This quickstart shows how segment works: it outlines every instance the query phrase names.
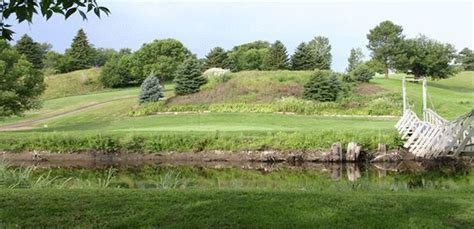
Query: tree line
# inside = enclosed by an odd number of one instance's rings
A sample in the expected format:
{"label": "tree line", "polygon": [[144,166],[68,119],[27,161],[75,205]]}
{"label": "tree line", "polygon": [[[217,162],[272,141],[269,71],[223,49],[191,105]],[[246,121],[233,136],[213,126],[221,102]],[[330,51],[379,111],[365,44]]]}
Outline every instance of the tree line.
{"label": "tree line", "polygon": [[[43,73],[63,73],[97,66],[103,69],[99,79],[105,87],[122,87],[142,84],[147,77],[154,76],[160,81],[173,81],[177,84],[176,94],[181,95],[197,92],[206,80],[201,73],[208,68],[224,68],[232,71],[255,70],[319,70],[318,74],[325,77],[313,77],[320,80],[324,79],[323,85],[336,84],[330,71],[332,62],[331,45],[328,38],[316,35],[312,40],[300,43],[291,57],[284,44],[278,40],[273,43],[265,41],[256,41],[236,46],[229,50],[219,47],[213,48],[203,59],[199,59],[177,39],[167,39],[155,40],[146,44],[133,53],[130,49],[117,50],[112,49],[96,48],[90,43],[84,30],[80,29],[72,40],[71,45],[63,54],[52,51],[51,44],[35,42],[29,35],[23,35],[14,46],[3,40],[1,42],[0,75],[3,80],[0,84],[1,101],[0,106],[0,116],[14,115],[37,106],[39,96],[44,89]],[[366,60],[361,48],[352,48],[345,73],[337,76],[347,82],[368,82],[376,72],[388,75],[389,71],[403,72],[412,75],[416,78],[429,76],[435,79],[450,77],[460,68],[467,70],[474,70],[474,55],[472,50],[466,48],[457,53],[452,45],[439,42],[424,36],[413,38],[405,38],[402,27],[390,21],[383,21],[367,33],[370,58]],[[31,77],[29,87],[35,89],[25,93],[22,77]],[[155,79],[148,82],[157,82]],[[336,85],[329,88],[338,88]]]}

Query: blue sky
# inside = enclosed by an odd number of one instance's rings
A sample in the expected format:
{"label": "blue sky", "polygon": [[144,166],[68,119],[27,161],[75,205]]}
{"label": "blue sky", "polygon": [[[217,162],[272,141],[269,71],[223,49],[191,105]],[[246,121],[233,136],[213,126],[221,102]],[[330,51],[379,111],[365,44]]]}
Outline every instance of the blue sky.
{"label": "blue sky", "polygon": [[341,72],[345,68],[350,49],[354,47],[361,47],[368,57],[366,33],[382,20],[390,20],[403,26],[406,37],[414,37],[421,34],[440,41],[451,43],[459,50],[465,47],[473,48],[474,27],[473,2],[411,2],[407,1],[391,3],[387,2],[317,2],[227,1],[223,2],[187,1],[172,2],[168,1],[99,1],[113,11],[111,15],[100,20],[91,15],[89,21],[83,21],[78,14],[66,21],[60,16],[55,16],[47,22],[38,16],[33,24],[14,25],[16,39],[26,32],[37,41],[52,43],[54,50],[62,52],[69,46],[72,39],[79,28],[84,28],[94,46],[119,49],[127,47],[136,50],[143,44],[155,39],[174,38],[179,40],[200,57],[204,57],[211,48],[218,46],[229,49],[235,45],[257,40],[266,40],[272,42],[278,39],[284,43],[291,55],[299,42],[311,40],[315,36],[321,35],[329,38],[332,46],[333,61],[332,68]]}

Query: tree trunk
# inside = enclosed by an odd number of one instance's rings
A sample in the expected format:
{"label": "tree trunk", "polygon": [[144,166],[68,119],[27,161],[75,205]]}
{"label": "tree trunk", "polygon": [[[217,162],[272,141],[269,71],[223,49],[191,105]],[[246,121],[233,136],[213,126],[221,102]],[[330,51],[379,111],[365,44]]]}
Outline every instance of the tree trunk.
{"label": "tree trunk", "polygon": [[385,78],[388,78],[389,70],[386,66],[385,71]]}

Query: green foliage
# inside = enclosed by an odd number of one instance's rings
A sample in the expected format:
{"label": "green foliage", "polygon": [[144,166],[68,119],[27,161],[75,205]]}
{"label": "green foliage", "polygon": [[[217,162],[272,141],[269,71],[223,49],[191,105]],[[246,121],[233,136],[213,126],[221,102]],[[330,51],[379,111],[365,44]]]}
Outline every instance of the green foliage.
{"label": "green foliage", "polygon": [[464,70],[469,71],[474,71],[474,55],[473,51],[466,47],[462,50],[461,50],[456,58],[456,62],[459,63],[460,63]]}
{"label": "green foliage", "polygon": [[310,80],[305,84],[304,89],[304,99],[311,100],[320,102],[324,102],[335,101],[340,90],[340,86],[338,79],[334,77],[332,72],[327,70],[315,70]]}
{"label": "green foliage", "polygon": [[313,54],[308,46],[305,42],[303,42],[298,45],[296,50],[294,54],[291,57],[291,69],[294,70],[314,70],[311,60],[314,59]]}
{"label": "green foliage", "polygon": [[347,74],[348,73],[352,71],[359,65],[363,63],[364,54],[362,53],[362,49],[360,48],[355,48],[357,49],[352,48],[350,52],[350,55],[348,59],[348,65],[346,69]]}
{"label": "green foliage", "polygon": [[24,55],[29,62],[32,63],[34,68],[37,69],[42,69],[43,67],[43,59],[46,53],[42,46],[38,43],[34,41],[31,37],[26,34],[25,33],[18,41],[15,46],[15,48],[19,54]]}
{"label": "green foliage", "polygon": [[331,46],[327,37],[319,36],[317,36],[312,40],[308,42],[308,48],[312,54],[312,58],[313,58],[311,61],[312,69],[329,70],[331,67],[332,57],[331,50]]}
{"label": "green foliage", "polygon": [[231,66],[231,71],[254,70],[264,70],[264,60],[268,52],[270,45],[267,41],[256,41],[254,42],[248,43],[236,46],[230,51],[228,55],[230,60]]}
{"label": "green foliage", "polygon": [[404,55],[397,60],[397,69],[409,74],[415,75],[415,78],[426,77],[430,77],[433,79],[443,79],[455,74],[456,72],[451,63],[454,59],[456,55],[455,48],[450,44],[445,44],[428,38],[424,36],[407,40],[403,43]]}
{"label": "green foliage", "polygon": [[403,53],[402,45],[404,37],[402,33],[403,29],[401,26],[397,25],[390,21],[384,21],[368,32],[370,33],[366,35],[369,41],[367,48],[372,51],[371,55],[373,59],[381,63],[384,67],[384,72],[387,78],[389,70],[395,68],[397,59],[399,55]]}
{"label": "green foliage", "polygon": [[44,66],[44,70],[48,71],[54,74],[60,72],[60,66],[59,64],[64,57],[65,56],[54,51],[48,51],[45,55],[43,61]]}
{"label": "green foliage", "polygon": [[95,49],[95,57],[93,62],[95,66],[99,67],[104,66],[106,62],[110,60],[116,53],[118,52],[113,49],[107,48],[97,48],[99,49]]}
{"label": "green foliage", "polygon": [[194,58],[189,58],[177,69],[176,73],[176,77],[174,81],[176,83],[175,92],[176,95],[186,95],[195,93],[199,91],[201,86],[207,82],[207,79],[202,75],[201,68],[199,61]]}
{"label": "green foliage", "polygon": [[191,55],[190,51],[179,41],[174,39],[165,39],[161,40],[154,40],[153,42],[143,45],[138,51],[133,54],[131,72],[132,76],[140,83],[150,74],[153,73],[159,76],[161,81],[168,81],[173,79],[179,66]]}
{"label": "green foliage", "polygon": [[66,50],[66,54],[65,54],[68,59],[64,62],[65,67],[63,67],[69,71],[79,70],[89,68],[94,65],[95,56],[95,52],[93,46],[89,42],[86,34],[82,28],[77,33],[72,42],[70,49]]}
{"label": "green foliage", "polygon": [[288,56],[286,48],[282,42],[278,40],[273,44],[272,44],[268,51],[268,52],[264,60],[264,68],[267,70],[273,70],[288,69]]}
{"label": "green foliage", "polygon": [[219,68],[226,69],[230,68],[229,63],[230,65],[230,61],[227,53],[223,48],[219,47],[215,47],[206,55],[205,64],[205,69],[215,68]]}
{"label": "green foliage", "polygon": [[363,83],[367,83],[375,76],[375,72],[366,64],[365,63],[358,65],[356,68],[349,73],[350,76],[352,81]]}
{"label": "green foliage", "polygon": [[141,91],[139,97],[139,103],[154,102],[156,102],[163,98],[163,88],[160,83],[159,78],[152,74],[145,79],[141,85]]}
{"label": "green foliage", "polygon": [[22,56],[6,42],[0,39],[0,117],[5,116],[17,115],[27,110],[40,107],[38,98],[44,90],[45,86],[43,82],[43,76],[39,70],[35,69],[33,65]]}
{"label": "green foliage", "polygon": [[77,13],[85,20],[87,19],[87,13],[93,11],[96,16],[100,18],[101,13],[110,14],[110,12],[108,8],[98,5],[96,0],[44,0],[40,1],[11,1],[5,2],[4,0],[0,6],[0,11],[2,20],[0,23],[0,40],[12,40],[12,35],[14,32],[10,29],[11,25],[2,22],[9,20],[7,19],[14,14],[19,23],[25,22],[32,23],[33,21],[33,15],[41,13],[42,16],[49,20],[53,14],[59,14],[64,15],[65,19],[67,19],[74,14]]}
{"label": "green foliage", "polygon": [[132,55],[126,55],[116,54],[105,64],[100,75],[99,80],[105,87],[113,88],[122,87],[130,85],[136,84],[139,82],[131,75],[130,69],[132,66]]}

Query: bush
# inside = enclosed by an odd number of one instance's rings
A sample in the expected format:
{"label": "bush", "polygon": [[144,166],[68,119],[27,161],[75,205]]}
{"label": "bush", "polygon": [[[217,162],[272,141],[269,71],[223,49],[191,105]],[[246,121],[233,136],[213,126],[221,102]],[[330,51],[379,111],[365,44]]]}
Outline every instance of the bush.
{"label": "bush", "polygon": [[206,84],[207,80],[202,74],[200,65],[199,61],[194,58],[189,58],[179,67],[176,73],[176,77],[174,82],[176,83],[175,92],[176,95],[185,95],[194,93],[199,92],[201,86]]}
{"label": "bush", "polygon": [[129,55],[114,55],[104,66],[100,76],[99,81],[106,87],[113,88],[126,86],[135,83],[129,69],[130,69],[131,64],[130,60],[131,56]]}
{"label": "bush", "polygon": [[304,89],[304,93],[303,95],[305,99],[310,100],[322,102],[335,101],[340,90],[341,89],[339,81],[334,75],[331,71],[325,70],[316,70],[313,74],[308,83],[305,84]]}
{"label": "bush", "polygon": [[375,72],[366,64],[359,64],[354,70],[349,73],[352,80],[356,82],[364,82],[368,83],[373,77],[375,74]]}
{"label": "bush", "polygon": [[163,98],[163,89],[159,81],[158,77],[152,74],[144,80],[144,81],[141,85],[141,92],[139,96],[139,101],[140,103],[151,102],[156,102]]}

